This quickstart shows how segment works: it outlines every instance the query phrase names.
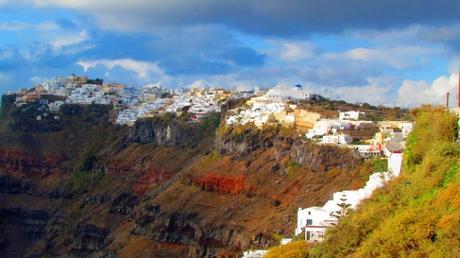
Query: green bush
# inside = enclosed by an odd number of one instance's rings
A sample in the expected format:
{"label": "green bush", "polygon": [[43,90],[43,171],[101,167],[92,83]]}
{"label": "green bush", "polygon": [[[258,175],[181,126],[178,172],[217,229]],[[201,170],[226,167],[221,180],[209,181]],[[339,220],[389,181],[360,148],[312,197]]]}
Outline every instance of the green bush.
{"label": "green bush", "polygon": [[377,158],[373,158],[371,162],[375,172],[384,172],[388,170],[387,161],[387,159]]}

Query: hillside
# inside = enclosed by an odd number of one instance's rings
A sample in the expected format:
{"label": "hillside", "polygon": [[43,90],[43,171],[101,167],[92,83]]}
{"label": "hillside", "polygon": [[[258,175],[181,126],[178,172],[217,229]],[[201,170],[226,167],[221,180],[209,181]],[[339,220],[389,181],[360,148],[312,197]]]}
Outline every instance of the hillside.
{"label": "hillside", "polygon": [[298,103],[300,108],[303,108],[309,111],[316,112],[320,113],[323,117],[328,117],[328,118],[337,116],[337,111],[349,111],[356,110],[365,113],[364,119],[373,121],[390,120],[412,120],[408,109],[405,109],[398,107],[374,106],[367,103],[357,104],[348,103],[344,101],[340,100],[333,100],[320,97],[318,99],[314,99],[306,101],[299,101]]}
{"label": "hillside", "polygon": [[460,178],[459,174],[460,148],[456,142],[457,134],[457,118],[443,108],[431,107],[423,107],[413,111],[416,122],[416,127],[409,137],[404,160],[402,175],[389,183],[383,188],[375,192],[371,198],[364,202],[356,209],[341,219],[339,225],[328,231],[324,242],[314,245],[306,246],[295,243],[273,249],[267,257],[450,257],[457,257],[460,252],[460,201]]}
{"label": "hillside", "polygon": [[[12,99],[4,98],[0,116],[0,229],[5,233],[0,236],[1,257],[236,257],[249,248],[267,248],[276,244],[282,236],[289,236],[294,232],[296,209],[324,203],[335,191],[361,188],[374,168],[373,164],[358,157],[351,150],[332,146],[321,146],[302,140],[294,133],[279,127],[269,127],[261,129],[246,127],[219,128],[221,114],[212,114],[200,123],[189,123],[186,118],[168,115],[140,120],[132,127],[114,125],[110,121],[111,107],[99,105],[64,105],[58,113],[52,116],[44,116],[49,110],[37,103],[16,108]],[[43,116],[41,120],[36,119],[38,115]]]}

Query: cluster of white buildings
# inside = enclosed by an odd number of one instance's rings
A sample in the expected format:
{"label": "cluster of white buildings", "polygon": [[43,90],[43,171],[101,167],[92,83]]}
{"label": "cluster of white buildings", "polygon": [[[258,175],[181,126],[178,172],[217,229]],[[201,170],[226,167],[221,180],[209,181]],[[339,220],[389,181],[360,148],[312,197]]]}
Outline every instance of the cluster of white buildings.
{"label": "cluster of white buildings", "polygon": [[117,113],[115,122],[118,124],[132,126],[139,118],[151,117],[157,114],[168,112],[179,114],[186,112],[190,113],[193,119],[199,119],[211,112],[220,112],[220,104],[222,100],[229,97],[229,93],[221,89],[208,88],[210,89],[198,88],[184,90],[162,89],[161,84],[148,84],[139,89],[131,88],[121,84],[104,84],[102,80],[90,80],[85,76],[77,76],[73,75],[69,77],[58,77],[44,81],[39,85],[32,89],[19,91],[16,101],[16,105],[20,106],[32,101],[40,101],[42,95],[52,95],[60,97],[60,100],[55,101],[48,104],[49,110],[54,113],[58,112],[60,108],[63,104],[72,104],[89,105],[93,104],[112,105]]}
{"label": "cluster of white buildings", "polygon": [[239,124],[243,125],[252,123],[257,127],[261,127],[266,124],[273,122],[280,123],[287,126],[295,124],[296,117],[293,111],[298,106],[287,101],[306,100],[310,99],[311,94],[299,85],[292,87],[280,85],[270,89],[266,92],[252,98],[247,102],[245,108],[239,108],[232,110],[230,114],[226,119],[226,124],[229,125]]}
{"label": "cluster of white buildings", "polygon": [[[394,177],[399,176],[402,164],[402,152],[405,146],[405,141],[413,126],[412,122],[402,121],[383,121],[375,123],[379,129],[372,139],[367,140],[366,144],[356,145],[349,144],[348,140],[339,137],[346,137],[346,135],[338,134],[336,130],[343,129],[350,125],[357,127],[361,123],[366,123],[369,121],[359,121],[360,112],[341,112],[337,121],[328,121],[323,123],[319,120],[320,125],[315,127],[322,137],[321,143],[330,143],[341,144],[345,147],[356,149],[363,157],[376,157],[380,158],[383,156],[387,158],[387,163],[388,171],[384,172],[379,172],[372,174],[364,187],[357,190],[349,190],[337,192],[333,194],[333,198],[320,207],[299,208],[297,215],[297,226],[295,230],[295,236],[303,233],[306,241],[313,242],[322,241],[327,228],[337,224],[339,218],[348,208],[355,209],[363,199],[369,198],[374,190],[382,186],[389,180]],[[329,139],[332,137],[338,137],[331,140]]]}
{"label": "cluster of white buildings", "polygon": [[[382,156],[387,148],[393,151],[398,149],[401,150],[404,146],[404,141],[412,129],[412,123],[407,121],[381,121],[377,122],[362,120],[358,120],[365,113],[358,111],[350,111],[346,112],[339,112],[339,119],[318,119],[314,124],[313,128],[308,130],[308,131],[305,135],[307,139],[315,140],[321,144],[334,144],[355,149],[364,157]],[[372,139],[367,139],[363,144],[352,144],[354,139],[343,131],[358,129],[361,127],[367,125],[377,126],[379,130]]]}
{"label": "cluster of white buildings", "polygon": [[222,90],[210,88],[211,89],[194,89],[187,91],[168,91],[169,96],[165,98],[159,97],[142,97],[143,101],[130,105],[125,109],[119,112],[116,123],[130,126],[134,124],[136,120],[141,118],[152,117],[157,114],[164,113],[169,113],[182,114],[183,112],[187,112],[191,114],[193,120],[198,120],[210,113],[215,112],[220,112],[220,103],[226,93]]}
{"label": "cluster of white buildings", "polygon": [[[253,98],[249,108],[245,109],[241,109],[233,110],[234,114],[227,117],[226,122],[227,125],[240,124],[244,125],[249,123],[253,123],[256,127],[260,127],[269,122],[271,118],[275,117],[276,114],[284,112],[288,105],[288,104],[280,102],[272,102],[267,100],[263,97]],[[293,123],[295,119],[293,115],[288,115],[285,117],[285,121]]]}
{"label": "cluster of white buildings", "polygon": [[325,232],[329,227],[337,224],[341,215],[345,214],[346,209],[355,209],[359,204],[363,200],[370,197],[373,191],[382,186],[391,178],[399,176],[401,170],[402,160],[402,153],[395,152],[388,155],[388,172],[379,172],[372,174],[364,187],[357,190],[347,190],[334,193],[332,199],[328,201],[321,207],[316,207],[316,206],[303,209],[299,208],[297,215],[297,226],[295,230],[295,236],[303,233],[306,241],[311,242],[318,242],[323,240]]}
{"label": "cluster of white buildings", "polygon": [[96,104],[100,104],[107,105],[112,104],[111,98],[102,91],[102,87],[100,85],[90,84],[85,84],[80,87],[74,89],[71,93],[66,99],[65,102],[69,104],[80,104],[85,105]]}
{"label": "cluster of white buildings", "polygon": [[362,126],[368,124],[374,124],[370,121],[359,120],[360,116],[364,115],[364,113],[359,111],[349,111],[345,112],[339,112],[339,119],[320,119],[316,121],[312,129],[308,130],[308,131],[305,135],[307,139],[321,138],[321,142],[329,144],[332,143],[345,145],[351,143],[353,139],[347,135],[339,132],[343,130],[348,130]]}

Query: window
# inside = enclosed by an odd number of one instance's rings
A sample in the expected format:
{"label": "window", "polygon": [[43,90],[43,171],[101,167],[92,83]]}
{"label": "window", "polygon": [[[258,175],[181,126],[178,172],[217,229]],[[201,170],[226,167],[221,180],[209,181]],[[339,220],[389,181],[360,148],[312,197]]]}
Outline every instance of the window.
{"label": "window", "polygon": [[307,223],[306,221],[307,225],[312,225],[312,219],[307,219]]}

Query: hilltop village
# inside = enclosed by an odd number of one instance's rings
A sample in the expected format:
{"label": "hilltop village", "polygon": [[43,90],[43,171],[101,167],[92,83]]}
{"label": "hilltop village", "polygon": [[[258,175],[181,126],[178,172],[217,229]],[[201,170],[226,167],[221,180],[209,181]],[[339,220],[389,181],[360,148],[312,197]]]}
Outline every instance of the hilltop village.
{"label": "hilltop village", "polygon": [[[190,123],[198,122],[206,119],[209,114],[221,112],[225,104],[234,101],[239,101],[239,105],[229,106],[221,123],[221,127],[251,127],[260,129],[271,126],[278,126],[293,132],[305,142],[311,142],[321,145],[333,145],[354,150],[355,154],[365,159],[382,160],[383,168],[371,175],[365,186],[357,190],[335,192],[330,200],[320,207],[298,208],[297,224],[294,234],[310,242],[322,241],[327,228],[338,223],[339,218],[349,208],[355,208],[364,199],[369,197],[373,191],[392,178],[399,175],[406,138],[414,126],[411,121],[376,120],[357,104],[353,110],[329,110],[325,113],[310,107],[324,100],[321,96],[312,93],[299,85],[289,86],[279,85],[267,90],[256,89],[247,91],[227,90],[218,87],[210,88],[166,89],[159,84],[149,84],[137,88],[115,83],[105,83],[100,79],[90,79],[85,76],[73,76],[67,77],[59,77],[47,80],[32,88],[9,93],[16,96],[15,105],[20,109],[30,103],[39,103],[34,120],[41,121],[46,119],[59,120],[59,111],[63,105],[104,105],[111,106],[113,111],[110,121],[117,125],[131,127],[140,119],[155,117],[170,113],[179,116],[186,115]],[[265,254],[264,250],[244,252],[244,257],[261,257]],[[280,243],[288,243],[292,239],[283,239]]]}

